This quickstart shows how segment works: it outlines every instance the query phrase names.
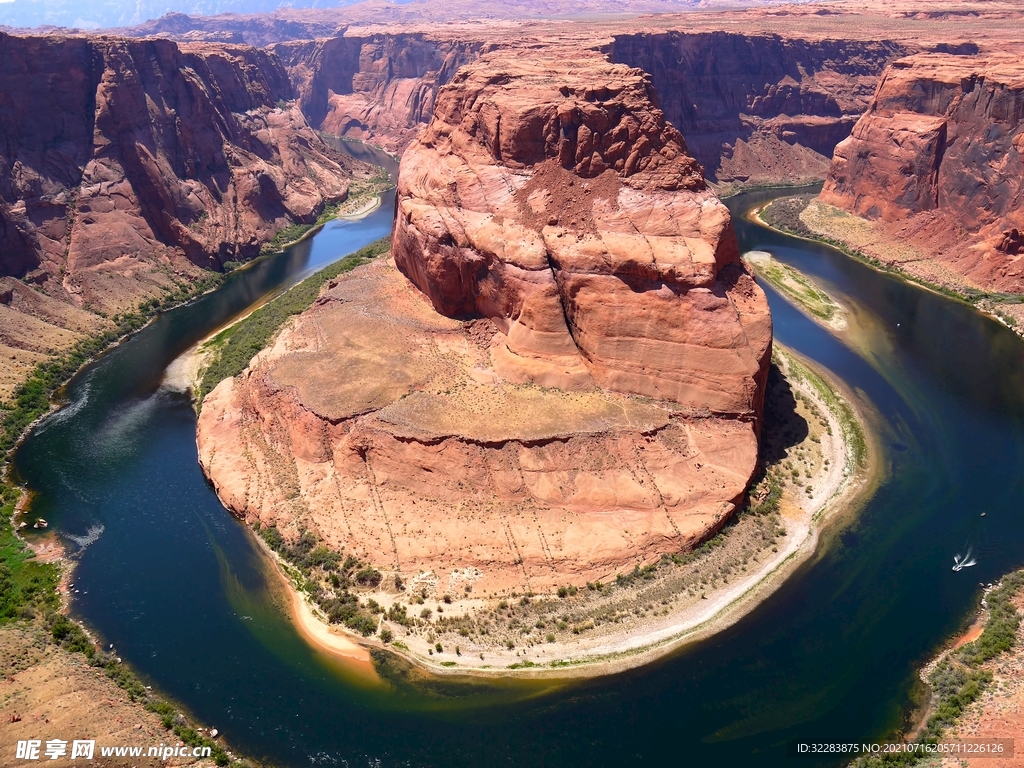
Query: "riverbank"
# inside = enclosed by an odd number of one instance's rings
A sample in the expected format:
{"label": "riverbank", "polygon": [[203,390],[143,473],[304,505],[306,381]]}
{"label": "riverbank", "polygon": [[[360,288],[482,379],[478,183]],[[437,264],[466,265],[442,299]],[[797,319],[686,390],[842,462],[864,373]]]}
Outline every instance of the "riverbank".
{"label": "riverbank", "polygon": [[970,305],[1014,331],[1019,336],[1024,337],[1024,301],[1021,296],[990,291],[953,272],[910,243],[888,235],[873,222],[853,215],[818,200],[812,195],[796,195],[777,199],[751,212],[751,217],[759,223],[787,235],[830,246],[879,271],[897,276],[927,290]]}
{"label": "riverbank", "polygon": [[[97,747],[125,746],[147,748],[168,742],[169,734],[160,714],[145,707],[116,683],[104,669],[90,664],[84,655],[64,649],[40,621],[0,625],[0,738],[10,751],[4,756],[3,765],[11,765],[16,741],[36,738],[95,739]],[[140,766],[216,766],[212,757],[172,756],[167,759],[140,757],[131,763]],[[57,760],[54,765],[69,765],[71,761]],[[214,729],[201,730],[207,738]]]}
{"label": "riverbank", "polygon": [[[976,618],[967,630],[954,639],[918,672],[918,677],[928,693],[928,699],[902,740],[913,743],[955,742],[969,740],[1012,740],[1024,731],[1024,626],[1020,623],[1024,605],[1024,570],[1005,575],[999,582],[984,586]],[[980,766],[991,768],[1018,768],[1024,764],[1024,756],[1019,753],[1005,757],[995,755],[944,757],[919,757],[909,754],[898,764],[926,768],[957,768]],[[853,761],[852,768],[880,768],[888,763],[876,756]]]}
{"label": "riverbank", "polygon": [[[74,561],[66,559],[62,543],[53,534],[31,547],[17,535],[12,524],[17,510],[25,505],[25,493],[7,484],[0,486],[0,554],[0,690],[0,735],[10,743],[27,738],[39,738],[39,722],[45,722],[54,737],[87,735],[102,746],[155,746],[172,736],[193,747],[208,748],[208,758],[174,758],[166,764],[246,768],[247,762],[237,760],[225,747],[216,729],[192,726],[180,708],[153,694],[117,656],[112,646],[105,652],[92,634],[79,623],[67,617],[68,602],[73,585]],[[137,765],[160,765],[160,759],[141,759]]]}
{"label": "riverbank", "polygon": [[775,259],[771,254],[761,251],[751,251],[743,255],[743,261],[761,278],[768,282],[791,302],[803,310],[806,315],[827,329],[833,331],[843,331],[847,328],[846,310],[840,302],[797,270]]}
{"label": "riverbank", "polygon": [[[190,727],[178,708],[147,691],[124,664],[112,664],[87,629],[66,617],[74,560],[67,559],[65,549],[52,527],[42,537],[35,531],[28,541],[16,533],[21,522],[34,520],[28,497],[23,490],[9,485],[4,490],[3,561],[0,567],[3,618],[19,620],[0,628],[0,632],[19,637],[34,627],[45,636],[51,624],[63,634],[53,634],[45,663],[25,678],[31,685],[17,689],[18,695],[10,701],[20,701],[33,719],[24,716],[9,723],[40,721],[31,713],[57,705],[78,712],[55,688],[45,689],[49,665],[65,671],[77,690],[100,690],[105,679],[115,693],[103,694],[115,710],[136,714],[121,715],[143,725],[155,720],[164,737],[200,741],[209,730]],[[41,364],[32,378],[20,386],[15,407],[0,412],[8,429],[3,447],[5,459],[39,421],[64,405],[51,400],[65,384],[85,366],[147,326],[164,312],[191,302],[224,283],[224,274],[211,274],[187,291],[180,290],[161,301],[146,301],[137,312],[116,316],[113,330],[84,340],[65,358]],[[380,197],[376,194],[355,200],[342,216],[351,219],[362,219],[380,207]],[[73,721],[82,726],[97,725],[91,732],[103,735],[103,709],[99,709],[95,721],[80,712]],[[226,765],[233,760],[220,745],[212,747],[217,764]],[[85,670],[81,675],[74,671],[81,667]],[[92,680],[98,676],[100,688]]]}
{"label": "riverbank", "polygon": [[353,180],[345,200],[327,205],[313,224],[294,224],[279,231],[272,240],[261,248],[260,256],[265,256],[279,253],[300,243],[314,236],[331,221],[341,219],[353,221],[364,218],[379,208],[381,201],[381,194],[395,185],[385,168],[378,167],[374,176],[360,181]]}
{"label": "riverbank", "polygon": [[[854,511],[872,492],[882,476],[881,452],[866,419],[850,393],[794,353],[778,347],[769,398],[764,449],[770,459],[763,479],[752,492],[750,505],[713,538],[693,553],[682,553],[620,576],[613,582],[547,596],[525,595],[513,601],[457,596],[451,600],[429,600],[411,584],[405,592],[387,589],[358,593],[382,611],[380,639],[348,636],[366,648],[385,649],[434,674],[492,678],[496,677],[561,678],[602,676],[644,665],[731,626],[774,592],[793,572],[814,556],[823,528]],[[289,585],[294,607],[293,614],[304,635],[320,638],[337,633],[305,599],[305,592],[293,573]],[[336,654],[343,660],[351,655],[347,646]]]}

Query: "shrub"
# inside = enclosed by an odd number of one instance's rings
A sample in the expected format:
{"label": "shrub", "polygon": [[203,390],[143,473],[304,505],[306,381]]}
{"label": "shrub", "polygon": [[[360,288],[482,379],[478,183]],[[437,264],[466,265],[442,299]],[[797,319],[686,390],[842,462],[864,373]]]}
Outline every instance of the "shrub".
{"label": "shrub", "polygon": [[406,627],[410,626],[412,624],[413,620],[409,617],[405,606],[399,603],[394,603],[389,609],[387,615],[388,619],[391,621]]}
{"label": "shrub", "polygon": [[382,575],[377,569],[370,567],[365,567],[356,572],[355,581],[361,585],[375,587],[379,586],[382,580]]}

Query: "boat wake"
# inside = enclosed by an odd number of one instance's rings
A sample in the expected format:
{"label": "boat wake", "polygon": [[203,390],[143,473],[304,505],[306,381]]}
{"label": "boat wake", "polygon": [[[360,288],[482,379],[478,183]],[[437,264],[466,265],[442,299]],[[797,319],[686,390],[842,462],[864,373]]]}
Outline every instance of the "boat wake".
{"label": "boat wake", "polygon": [[973,558],[971,549],[969,548],[965,555],[956,554],[954,557],[954,565],[952,569],[955,573],[965,568],[975,566],[977,561]]}

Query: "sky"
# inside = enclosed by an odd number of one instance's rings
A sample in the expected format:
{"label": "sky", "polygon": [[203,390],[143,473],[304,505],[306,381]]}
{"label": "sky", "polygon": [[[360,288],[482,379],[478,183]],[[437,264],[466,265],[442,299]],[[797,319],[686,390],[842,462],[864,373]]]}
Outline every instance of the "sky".
{"label": "sky", "polygon": [[135,25],[151,19],[158,18],[170,12],[180,12],[192,15],[208,15],[227,12],[259,13],[271,11],[281,7],[306,8],[334,7],[351,3],[343,0],[0,0],[0,25],[15,27],[33,27],[44,25],[75,27],[86,29]]}

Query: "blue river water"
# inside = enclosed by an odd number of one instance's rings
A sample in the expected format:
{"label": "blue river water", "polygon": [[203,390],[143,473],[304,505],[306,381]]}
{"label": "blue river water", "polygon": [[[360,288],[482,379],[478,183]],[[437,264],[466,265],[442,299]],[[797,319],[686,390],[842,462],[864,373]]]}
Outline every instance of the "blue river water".
{"label": "blue river water", "polygon": [[[247,529],[224,510],[197,466],[194,413],[187,396],[161,386],[165,369],[184,350],[256,301],[390,231],[394,200],[390,192],[377,212],[362,221],[330,224],[313,239],[234,274],[218,291],[170,312],[82,371],[66,389],[69,406],[40,425],[16,453],[15,471],[34,492],[33,512],[44,517],[78,549],[72,609],[149,682],[224,735],[232,748],[275,765],[468,766],[787,765],[786,740],[866,740],[884,737],[907,717],[916,667],[959,627],[977,603],[980,585],[1024,564],[1024,482],[1018,470],[1024,456],[1024,345],[1007,329],[967,307],[867,268],[831,249],[770,232],[738,214],[782,192],[768,190],[731,198],[742,249],[763,249],[814,277],[854,310],[859,343],[844,342],[812,322],[769,290],[777,339],[826,368],[871,405],[888,476],[852,523],[824,537],[819,553],[746,618],[718,635],[644,668],[606,678],[562,684],[431,680],[384,664],[384,684],[372,685],[302,642],[282,611],[264,558]],[[953,573],[953,555],[971,546],[978,566]]]}

